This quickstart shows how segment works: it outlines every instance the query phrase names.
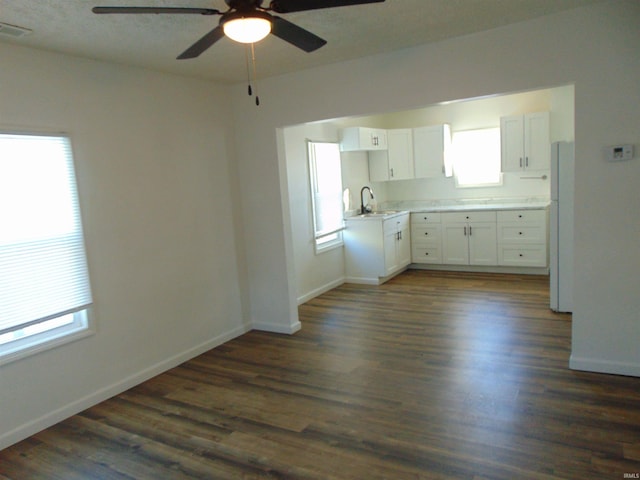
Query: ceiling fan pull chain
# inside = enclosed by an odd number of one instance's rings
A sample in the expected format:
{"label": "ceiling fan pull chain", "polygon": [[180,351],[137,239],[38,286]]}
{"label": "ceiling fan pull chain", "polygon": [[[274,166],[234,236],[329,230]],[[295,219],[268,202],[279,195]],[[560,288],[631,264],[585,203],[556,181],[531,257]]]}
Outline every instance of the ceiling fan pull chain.
{"label": "ceiling fan pull chain", "polygon": [[247,74],[248,90],[248,96],[252,96],[251,76],[250,72],[249,61],[249,46],[247,43],[245,50],[246,70]]}
{"label": "ceiling fan pull chain", "polygon": [[256,63],[255,52],[254,43],[251,43],[251,54],[252,58],[253,74],[253,81],[255,89],[256,97],[256,106],[260,106],[260,102],[258,94],[257,75]]}

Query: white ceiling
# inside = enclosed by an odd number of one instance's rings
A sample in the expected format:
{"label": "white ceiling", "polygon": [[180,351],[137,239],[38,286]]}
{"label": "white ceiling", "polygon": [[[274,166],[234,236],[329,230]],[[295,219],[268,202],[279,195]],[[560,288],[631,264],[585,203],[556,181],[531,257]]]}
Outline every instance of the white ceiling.
{"label": "white ceiling", "polygon": [[[91,12],[92,6],[171,6],[215,8],[226,11],[224,0],[0,0],[0,22],[32,29],[31,34],[18,38],[0,35],[0,42],[12,43],[86,57],[230,83],[246,80],[245,47],[225,38],[221,40],[195,60],[175,60],[176,56],[217,25],[219,16],[183,15],[96,15]],[[281,15],[287,19],[327,40],[328,44],[313,53],[306,53],[273,36],[256,45],[258,77],[273,76],[289,72],[459,36],[593,3],[599,0],[387,0],[382,3],[310,11]]]}

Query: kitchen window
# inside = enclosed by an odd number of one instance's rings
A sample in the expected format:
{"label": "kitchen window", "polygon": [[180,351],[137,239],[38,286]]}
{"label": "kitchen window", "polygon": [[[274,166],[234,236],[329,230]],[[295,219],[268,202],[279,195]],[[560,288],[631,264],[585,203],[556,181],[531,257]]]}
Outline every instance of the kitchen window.
{"label": "kitchen window", "polygon": [[5,363],[35,352],[73,340],[90,333],[87,311],[92,302],[70,140],[64,136],[0,133],[0,263],[0,363]]}
{"label": "kitchen window", "polygon": [[502,185],[501,166],[501,155],[500,128],[485,128],[479,129],[453,132],[450,152],[455,180],[457,187],[472,187],[493,186]]}
{"label": "kitchen window", "polygon": [[318,142],[308,141],[308,150],[313,223],[316,253],[343,245],[342,230],[344,230],[341,161],[338,143]]}

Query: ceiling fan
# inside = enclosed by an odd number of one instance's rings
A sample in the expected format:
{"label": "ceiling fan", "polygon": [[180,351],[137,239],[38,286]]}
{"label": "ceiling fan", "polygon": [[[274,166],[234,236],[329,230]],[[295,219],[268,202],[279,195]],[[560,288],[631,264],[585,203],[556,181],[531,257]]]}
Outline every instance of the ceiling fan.
{"label": "ceiling fan", "polygon": [[205,51],[224,36],[242,43],[252,44],[264,38],[270,33],[291,44],[307,52],[312,52],[326,44],[326,40],[280,17],[271,14],[270,12],[281,14],[345,6],[384,2],[386,0],[271,0],[268,7],[262,7],[263,0],[224,0],[229,8],[224,12],[211,8],[169,7],[145,7],[99,6],[92,9],[95,14],[185,14],[220,15],[219,24],[179,55],[176,59],[189,59],[197,57]]}

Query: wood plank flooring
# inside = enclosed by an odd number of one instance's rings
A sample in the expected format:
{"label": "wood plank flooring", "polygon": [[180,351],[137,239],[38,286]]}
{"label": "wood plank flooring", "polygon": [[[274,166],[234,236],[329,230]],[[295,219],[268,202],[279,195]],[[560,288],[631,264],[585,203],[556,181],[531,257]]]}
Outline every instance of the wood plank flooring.
{"label": "wood plank flooring", "polygon": [[548,277],[408,271],[380,287],[344,285],[300,306],[301,331],[291,337],[253,331],[0,452],[0,479],[247,479],[270,478],[331,479],[621,479],[640,472],[640,379],[569,371],[571,316],[551,312],[548,307]]}

